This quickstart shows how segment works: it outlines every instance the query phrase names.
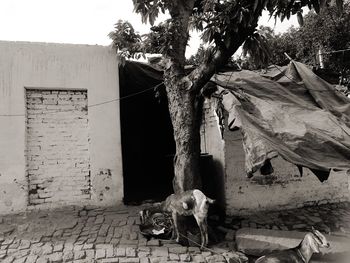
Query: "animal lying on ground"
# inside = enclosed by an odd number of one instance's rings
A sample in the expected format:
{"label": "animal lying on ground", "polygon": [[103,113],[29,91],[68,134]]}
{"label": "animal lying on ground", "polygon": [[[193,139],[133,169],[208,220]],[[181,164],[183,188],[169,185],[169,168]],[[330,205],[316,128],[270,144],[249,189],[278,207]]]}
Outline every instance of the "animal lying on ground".
{"label": "animal lying on ground", "polygon": [[209,205],[215,202],[214,200],[207,197],[198,189],[191,190],[187,191],[180,194],[173,194],[167,197],[165,201],[164,201],[159,204],[155,204],[153,208],[141,211],[140,213],[141,219],[141,224],[145,220],[144,218],[148,217],[152,210],[157,211],[161,210],[165,212],[169,212],[172,216],[174,226],[173,239],[176,234],[176,241],[179,242],[180,236],[178,226],[178,215],[183,216],[191,216],[193,215],[199,227],[200,232],[201,236],[201,249],[208,244],[208,238],[207,217]]}
{"label": "animal lying on ground", "polygon": [[312,226],[312,230],[306,234],[301,242],[297,247],[276,252],[263,256],[257,259],[255,263],[280,263],[284,262],[295,263],[308,263],[312,257],[313,253],[319,253],[320,251],[319,249],[323,247],[329,248],[330,246],[326,239],[324,235],[317,230],[316,231]]}

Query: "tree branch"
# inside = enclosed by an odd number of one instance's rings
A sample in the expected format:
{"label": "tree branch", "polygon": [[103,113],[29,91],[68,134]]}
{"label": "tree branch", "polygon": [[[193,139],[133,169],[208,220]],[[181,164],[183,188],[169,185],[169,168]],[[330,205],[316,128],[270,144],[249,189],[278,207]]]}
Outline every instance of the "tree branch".
{"label": "tree branch", "polygon": [[189,74],[189,78],[193,83],[191,90],[196,93],[199,93],[202,88],[219,69],[226,64],[228,59],[232,56],[243,43],[247,37],[253,33],[256,27],[248,29],[246,27],[245,29],[241,28],[238,32],[233,32],[227,36],[224,42],[226,44],[217,46],[217,48],[212,60],[205,63],[201,65]]}
{"label": "tree branch", "polygon": [[[252,35],[256,29],[258,20],[265,5],[262,1],[258,1],[255,7],[254,12],[250,13],[249,19],[246,17],[245,19],[250,22],[244,25],[239,23],[237,31],[233,29],[236,27],[237,29],[237,21],[233,20],[229,26],[227,27],[232,29],[226,33],[223,40],[222,40],[221,36],[214,35],[214,41],[216,45],[216,51],[211,61],[207,61],[203,64],[190,73],[188,77],[193,83],[191,91],[198,94],[202,88],[218,70],[226,64],[228,60],[237,50],[244,42],[248,36]],[[254,2],[250,1],[245,1],[244,6],[253,8]]]}
{"label": "tree branch", "polygon": [[172,65],[176,67],[184,68],[185,64],[185,53],[188,40],[189,36],[189,28],[188,28],[190,17],[194,6],[195,0],[189,0],[187,1],[175,1],[169,5],[169,12],[173,20],[169,30],[172,35],[171,46],[167,55],[170,60]]}

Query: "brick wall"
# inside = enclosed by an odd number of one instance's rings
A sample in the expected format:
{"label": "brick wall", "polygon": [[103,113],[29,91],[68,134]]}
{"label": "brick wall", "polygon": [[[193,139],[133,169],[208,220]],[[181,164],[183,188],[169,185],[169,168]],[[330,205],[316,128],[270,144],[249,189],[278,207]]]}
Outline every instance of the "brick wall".
{"label": "brick wall", "polygon": [[28,201],[29,205],[60,203],[69,204],[75,203],[91,198],[90,193],[91,186],[90,177],[89,152],[88,120],[87,101],[87,91],[33,90],[26,90],[26,96],[27,118],[27,151],[27,172],[29,188]]}

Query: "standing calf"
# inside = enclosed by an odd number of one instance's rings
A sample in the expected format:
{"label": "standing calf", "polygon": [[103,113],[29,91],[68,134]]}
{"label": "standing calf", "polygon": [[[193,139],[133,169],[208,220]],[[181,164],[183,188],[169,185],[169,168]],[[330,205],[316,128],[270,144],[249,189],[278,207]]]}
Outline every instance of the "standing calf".
{"label": "standing calf", "polygon": [[174,229],[176,236],[176,241],[179,242],[179,233],[177,219],[178,215],[183,216],[189,216],[193,215],[199,227],[201,236],[201,249],[208,244],[207,216],[209,205],[210,204],[214,203],[214,200],[207,197],[198,189],[186,191],[180,194],[173,194],[168,197],[165,201],[161,203],[161,209],[172,214],[174,225]]}

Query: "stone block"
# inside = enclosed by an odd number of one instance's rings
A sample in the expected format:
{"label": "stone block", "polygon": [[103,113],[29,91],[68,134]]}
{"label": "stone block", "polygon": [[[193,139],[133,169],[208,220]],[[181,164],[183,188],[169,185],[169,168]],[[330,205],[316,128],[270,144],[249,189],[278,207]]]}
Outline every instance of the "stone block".
{"label": "stone block", "polygon": [[136,257],[134,258],[121,258],[119,259],[119,263],[139,263],[140,261],[140,259]]}
{"label": "stone block", "polygon": [[129,247],[127,247],[125,251],[126,256],[129,257],[134,257],[136,256],[136,252],[135,248]]}
{"label": "stone block", "polygon": [[168,258],[166,257],[153,257],[149,258],[150,262],[153,263],[164,263],[168,262]]}
{"label": "stone block", "polygon": [[26,262],[29,263],[35,263],[38,257],[37,255],[29,255],[27,258]]}
{"label": "stone block", "polygon": [[74,258],[75,260],[82,259],[86,257],[85,252],[86,251],[80,250],[76,250],[78,251],[74,251]]}
{"label": "stone block", "polygon": [[74,255],[73,251],[67,251],[69,252],[64,252],[63,257],[63,261],[66,262],[70,261],[74,259]]}
{"label": "stone block", "polygon": [[224,262],[226,261],[224,257],[222,255],[218,255],[217,254],[209,256],[206,257],[206,261],[209,263]]}
{"label": "stone block", "polygon": [[115,247],[115,255],[119,257],[125,257],[126,253],[126,248],[121,247],[117,247],[116,249]]}
{"label": "stone block", "polygon": [[149,263],[149,259],[147,258],[140,258],[140,263]]}
{"label": "stone block", "polygon": [[147,246],[159,246],[160,244],[160,243],[158,239],[152,239],[148,241],[147,242]]}
{"label": "stone block", "polygon": [[168,248],[166,247],[156,247],[152,249],[152,256],[159,257],[168,257]]}
{"label": "stone block", "polygon": [[97,259],[101,259],[106,257],[106,250],[102,249],[97,249],[95,254],[95,258]]}
{"label": "stone block", "polygon": [[180,259],[179,255],[178,254],[170,253],[169,255],[169,259],[172,261],[179,261]]}
{"label": "stone block", "polygon": [[190,262],[192,259],[191,255],[189,254],[180,254],[180,261],[183,262]]}
{"label": "stone block", "polygon": [[52,263],[59,263],[63,262],[63,253],[61,252],[56,252],[48,256],[49,258],[49,262]]}
{"label": "stone block", "polygon": [[107,259],[103,259],[102,258],[101,263],[118,263],[119,262],[119,258],[105,258]]}
{"label": "stone block", "polygon": [[187,247],[179,246],[181,245],[177,245],[174,247],[169,247],[169,252],[177,254],[182,254],[187,253],[188,248]]}
{"label": "stone block", "polygon": [[201,263],[205,263],[206,261],[204,257],[202,256],[204,255],[199,254],[197,255],[193,255],[193,262]]}

